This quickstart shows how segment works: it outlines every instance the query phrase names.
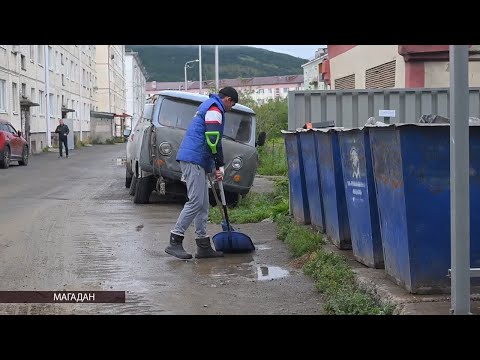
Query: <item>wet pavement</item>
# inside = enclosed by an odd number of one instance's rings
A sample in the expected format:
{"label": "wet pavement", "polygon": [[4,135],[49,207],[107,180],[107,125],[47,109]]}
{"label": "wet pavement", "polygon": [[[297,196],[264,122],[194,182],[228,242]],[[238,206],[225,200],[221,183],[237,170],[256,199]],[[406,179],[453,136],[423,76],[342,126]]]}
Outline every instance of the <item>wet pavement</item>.
{"label": "wet pavement", "polygon": [[[316,292],[312,280],[290,264],[291,258],[285,245],[276,239],[275,224],[269,222],[236,225],[237,230],[244,232],[251,237],[257,248],[254,253],[227,255],[223,258],[181,261],[163,252],[168,242],[168,235],[181,209],[181,204],[163,202],[155,195],[151,196],[152,204],[135,205],[125,186],[124,144],[92,146],[73,151],[68,159],[58,159],[56,153],[44,153],[32,156],[27,167],[12,165],[8,170],[0,169],[0,251],[0,274],[3,290],[95,291],[102,290],[126,291],[126,304],[0,304],[0,314],[322,314],[321,296]],[[195,253],[192,226],[186,235],[185,247],[188,252]],[[272,189],[266,178],[256,180],[254,190]],[[211,236],[222,229],[220,225],[208,224]]]}

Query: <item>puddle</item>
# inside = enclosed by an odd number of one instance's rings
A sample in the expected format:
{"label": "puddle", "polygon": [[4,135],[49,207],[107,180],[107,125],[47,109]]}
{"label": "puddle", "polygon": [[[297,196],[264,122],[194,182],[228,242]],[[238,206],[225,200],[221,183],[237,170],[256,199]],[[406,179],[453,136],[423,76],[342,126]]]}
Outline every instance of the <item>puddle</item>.
{"label": "puddle", "polygon": [[289,271],[277,266],[260,265],[256,264],[251,258],[239,257],[227,257],[218,260],[217,258],[215,262],[198,262],[196,265],[196,271],[198,275],[202,276],[206,275],[216,279],[230,279],[242,277],[250,279],[253,281],[265,281],[283,278],[289,275]]}
{"label": "puddle", "polygon": [[126,158],[118,158],[113,161],[119,166],[124,165],[125,165],[126,161]]}
{"label": "puddle", "polygon": [[258,266],[257,269],[257,280],[260,281],[272,280],[276,279],[283,278],[289,275],[289,271],[276,266]]}

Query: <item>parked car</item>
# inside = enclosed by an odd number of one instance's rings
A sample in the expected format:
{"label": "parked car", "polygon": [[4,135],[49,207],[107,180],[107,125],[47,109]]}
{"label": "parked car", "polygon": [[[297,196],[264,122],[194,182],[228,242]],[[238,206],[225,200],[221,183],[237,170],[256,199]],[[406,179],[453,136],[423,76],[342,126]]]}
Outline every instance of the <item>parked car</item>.
{"label": "parked car", "polygon": [[[156,191],[160,196],[173,197],[186,197],[186,186],[181,180],[181,173],[180,164],[176,159],[177,153],[186,131],[198,107],[209,96],[185,92],[168,90],[160,92],[153,101],[153,112],[151,120],[140,126],[139,136],[135,135],[133,142],[138,142],[137,148],[138,152],[130,166],[136,183],[133,192],[135,203],[148,203],[151,192]],[[251,189],[258,164],[258,155],[256,146],[263,146],[266,135],[263,131],[259,136],[257,141],[255,132],[256,128],[256,116],[254,110],[237,103],[226,116],[223,138],[224,168],[224,187],[227,204],[234,205],[238,202],[240,195],[246,195]],[[211,204],[215,200],[211,195]]]}
{"label": "parked car", "polygon": [[29,154],[29,149],[27,141],[23,137],[21,131],[17,131],[10,122],[0,119],[0,167],[7,169],[10,165],[11,161],[18,161],[19,165],[25,166],[28,164]]}
{"label": "parked car", "polygon": [[151,125],[153,110],[154,103],[146,103],[143,111],[142,115],[135,125],[132,132],[129,128],[125,130],[124,135],[127,139],[126,152],[126,174],[125,185],[127,189],[131,187],[132,180],[135,181],[134,176],[134,170],[133,170],[135,166],[134,159],[138,158],[140,149],[139,144],[142,142],[138,140],[143,137],[144,130]]}

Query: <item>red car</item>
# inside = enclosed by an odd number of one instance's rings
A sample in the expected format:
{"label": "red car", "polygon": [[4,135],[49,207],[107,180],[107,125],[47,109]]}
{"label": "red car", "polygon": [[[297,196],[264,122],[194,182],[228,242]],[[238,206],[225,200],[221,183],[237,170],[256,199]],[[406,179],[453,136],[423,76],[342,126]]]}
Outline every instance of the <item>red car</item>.
{"label": "red car", "polygon": [[0,168],[8,168],[11,161],[18,161],[19,164],[24,166],[28,164],[29,152],[27,141],[23,138],[21,132],[16,130],[15,129],[10,122],[0,119]]}

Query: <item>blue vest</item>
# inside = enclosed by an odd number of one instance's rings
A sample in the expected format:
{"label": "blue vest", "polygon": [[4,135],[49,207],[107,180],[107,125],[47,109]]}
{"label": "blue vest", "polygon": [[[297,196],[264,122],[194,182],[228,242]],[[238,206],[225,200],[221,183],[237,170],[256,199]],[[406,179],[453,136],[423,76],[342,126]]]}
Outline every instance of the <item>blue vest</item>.
{"label": "blue vest", "polygon": [[195,115],[192,120],[191,124],[188,128],[180,146],[176,159],[178,161],[190,162],[202,166],[206,172],[211,172],[215,167],[213,156],[211,151],[206,141],[205,134],[206,130],[205,117],[206,113],[210,107],[215,103],[220,110],[222,115],[222,123],[220,127],[220,142],[223,135],[225,115],[225,109],[219,96],[215,94],[211,94],[209,99],[205,101],[199,106]]}

